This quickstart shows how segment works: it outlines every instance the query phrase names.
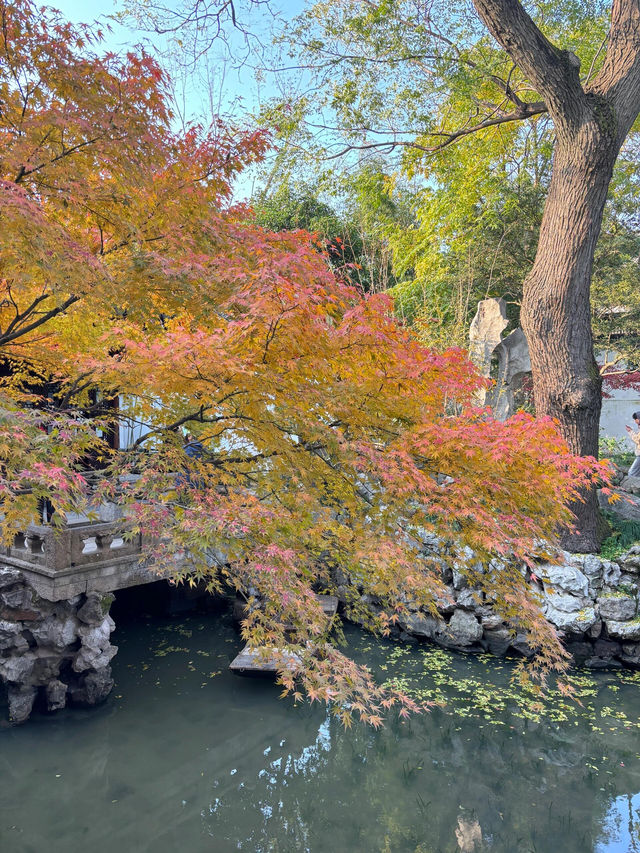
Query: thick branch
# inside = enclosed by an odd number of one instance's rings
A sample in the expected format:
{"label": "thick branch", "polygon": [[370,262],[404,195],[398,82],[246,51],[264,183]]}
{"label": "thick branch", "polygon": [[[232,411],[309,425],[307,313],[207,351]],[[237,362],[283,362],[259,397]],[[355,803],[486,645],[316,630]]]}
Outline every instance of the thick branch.
{"label": "thick branch", "polygon": [[621,145],[640,111],[640,0],[614,0],[612,7],[612,17],[607,50],[602,68],[588,87],[588,91],[599,95],[607,99],[613,109],[618,129],[618,140]]}
{"label": "thick branch", "polygon": [[588,105],[579,77],[579,62],[574,54],[559,49],[548,40],[523,8],[519,0],[474,0],[474,4],[479,15],[494,37],[526,75],[543,97],[556,124],[560,130],[565,126],[576,127],[580,122]]}

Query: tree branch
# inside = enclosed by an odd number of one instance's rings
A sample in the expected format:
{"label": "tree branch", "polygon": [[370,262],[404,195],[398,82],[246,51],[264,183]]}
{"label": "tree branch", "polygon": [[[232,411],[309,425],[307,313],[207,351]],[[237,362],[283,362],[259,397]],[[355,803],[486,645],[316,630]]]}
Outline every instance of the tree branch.
{"label": "tree branch", "polygon": [[611,105],[616,119],[620,145],[626,137],[640,110],[640,0],[614,0],[607,49],[603,65],[586,91],[605,97]]}
{"label": "tree branch", "polygon": [[547,39],[524,9],[519,0],[473,0],[477,13],[494,37],[526,75],[535,88],[542,95],[553,118],[560,131],[565,127],[577,127],[581,122],[589,105],[579,79],[579,61],[573,53],[560,50]]}

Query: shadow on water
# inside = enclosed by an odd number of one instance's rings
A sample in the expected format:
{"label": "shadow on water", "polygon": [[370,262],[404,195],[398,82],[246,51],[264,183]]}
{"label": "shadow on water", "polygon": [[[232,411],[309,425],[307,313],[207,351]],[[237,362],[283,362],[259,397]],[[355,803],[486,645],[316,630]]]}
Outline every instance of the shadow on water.
{"label": "shadow on water", "polygon": [[278,701],[278,688],[268,681],[234,677],[226,669],[241,645],[228,612],[171,615],[149,605],[147,619],[121,604],[114,642],[121,648],[114,662],[115,690],[103,707],[36,715],[26,726],[0,730],[0,850],[4,853],[66,853],[250,851],[254,853],[449,853],[480,850],[495,853],[640,853],[639,688],[633,677],[603,674],[583,680],[583,709],[553,699],[545,712],[520,706],[513,699],[508,666],[427,649],[376,642],[354,630],[348,633],[354,653],[373,663],[383,677],[401,677],[448,703],[406,723],[391,722],[378,733],[357,724],[347,732],[320,707]]}

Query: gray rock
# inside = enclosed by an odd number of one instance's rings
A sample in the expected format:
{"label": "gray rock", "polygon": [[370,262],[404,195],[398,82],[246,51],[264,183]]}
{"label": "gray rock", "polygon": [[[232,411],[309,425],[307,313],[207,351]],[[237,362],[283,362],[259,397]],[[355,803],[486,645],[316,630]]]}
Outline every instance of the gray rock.
{"label": "gray rock", "polygon": [[108,665],[117,652],[117,646],[109,645],[98,649],[88,646],[82,646],[76,655],[73,661],[72,667],[75,672],[83,672],[89,670],[98,670],[102,669]]}
{"label": "gray rock", "polygon": [[103,617],[102,622],[96,625],[81,625],[78,629],[78,634],[82,641],[82,645],[96,649],[100,649],[108,645],[111,632],[115,629],[115,624],[110,616]]}
{"label": "gray rock", "polygon": [[640,521],[640,497],[630,492],[624,488],[624,480],[621,488],[616,490],[620,499],[613,504],[609,504],[607,499],[600,493],[598,497],[600,506],[615,515],[625,520]]}
{"label": "gray rock", "polygon": [[575,566],[571,565],[555,565],[548,563],[540,566],[540,573],[543,579],[545,590],[548,594],[552,594],[558,591],[561,591],[585,598],[589,596],[589,582],[587,576]]}
{"label": "gray rock", "polygon": [[631,549],[619,558],[619,562],[624,571],[636,574],[640,572],[640,545],[634,545]]}
{"label": "gray rock", "polygon": [[85,603],[78,609],[77,614],[78,618],[83,622],[90,625],[96,625],[101,624],[108,613],[115,596],[110,593],[89,592]]}
{"label": "gray rock", "polygon": [[63,621],[52,615],[45,618],[41,623],[37,624],[30,628],[32,634],[39,646],[47,646],[62,651],[76,641],[78,636],[79,622],[74,617],[68,616]]}
{"label": "gray rock", "polygon": [[605,625],[610,636],[624,641],[635,640],[640,640],[640,619],[635,619],[630,621],[624,621],[606,620]]}
{"label": "gray rock", "polygon": [[418,613],[419,614],[408,614],[400,618],[399,623],[400,627],[415,636],[434,640],[438,633],[443,632],[445,628],[444,622],[431,616]]}
{"label": "gray rock", "polygon": [[0,621],[0,651],[12,648],[16,645],[17,638],[21,635],[22,626],[20,623],[9,621]]}
{"label": "gray rock", "polygon": [[637,601],[635,597],[617,594],[619,595],[603,595],[597,599],[597,604],[600,615],[604,620],[625,621],[632,619],[635,615],[637,607]]}
{"label": "gray rock", "polygon": [[[622,481],[620,485],[620,489],[634,495],[640,495],[640,477],[632,477],[626,476]],[[615,503],[613,506],[615,507]]]}
{"label": "gray rock", "polygon": [[36,657],[33,652],[24,652],[18,656],[0,659],[0,675],[5,681],[17,684],[21,684],[27,680],[31,675],[35,666]]}
{"label": "gray rock", "polygon": [[503,626],[503,619],[488,606],[483,606],[478,608],[476,612],[480,616],[482,625],[485,630],[492,630]]}
{"label": "gray rock", "polygon": [[513,633],[505,626],[485,629],[483,637],[486,642],[488,651],[497,656],[501,656],[505,654],[514,639]]}
{"label": "gray rock", "polygon": [[59,675],[61,665],[63,659],[60,655],[47,650],[37,649],[35,653],[34,669],[29,677],[29,682],[35,685],[44,685]]}
{"label": "gray rock", "polygon": [[603,626],[603,621],[599,617],[594,624],[589,628],[587,632],[588,636],[593,639],[597,639],[601,634]]}
{"label": "gray rock", "polygon": [[449,615],[454,612],[456,605],[456,601],[452,595],[442,596],[435,595],[435,602],[439,613],[445,615]]}
{"label": "gray rock", "polygon": [[21,574],[18,570],[10,568],[2,568],[0,571],[0,590],[3,590],[15,584],[23,582],[23,578]]}
{"label": "gray rock", "polygon": [[63,709],[66,705],[67,689],[67,685],[59,680],[54,679],[47,684],[45,692],[47,711],[55,711]]}
{"label": "gray rock", "polygon": [[543,611],[547,619],[560,630],[572,633],[586,633],[598,620],[594,606],[587,606],[578,610],[570,611],[562,610],[555,607],[548,602],[543,609]]}
{"label": "gray rock", "polygon": [[602,574],[604,586],[617,587],[622,579],[620,566],[614,562],[606,560],[602,560],[603,576]]}
{"label": "gray rock", "polygon": [[473,614],[459,609],[454,612],[448,624],[446,632],[451,643],[458,647],[463,647],[471,645],[478,642],[482,638],[483,630],[481,625]]}
{"label": "gray rock", "polygon": [[543,603],[543,610],[548,607],[552,609],[561,611],[565,613],[574,613],[580,611],[584,607],[591,604],[590,599],[583,597],[577,597],[573,595],[560,593],[554,594],[545,592]]}
{"label": "gray rock", "polygon": [[111,669],[107,666],[102,670],[89,672],[80,684],[69,687],[69,695],[71,699],[75,704],[86,705],[94,705],[105,700],[113,687],[114,682],[111,676]]}
{"label": "gray rock", "polygon": [[526,635],[522,633],[517,633],[511,644],[511,648],[526,658],[532,658],[535,653],[529,644]]}
{"label": "gray rock", "polygon": [[36,688],[31,686],[24,686],[17,689],[9,685],[8,692],[8,711],[9,721],[13,723],[23,723],[28,719],[31,713],[37,692]]}
{"label": "gray rock", "polygon": [[571,654],[576,664],[581,664],[592,657],[592,648],[590,643],[578,641],[566,644],[567,651]]}
{"label": "gray rock", "polygon": [[0,592],[0,601],[7,606],[11,608],[21,609],[31,607],[33,594],[31,589],[25,585],[20,584],[11,587]]}
{"label": "gray rock", "polygon": [[452,576],[453,586],[455,590],[461,590],[467,588],[467,579],[465,575],[456,568],[454,567],[452,571]]}
{"label": "gray rock", "polygon": [[478,590],[464,589],[457,592],[455,596],[455,602],[457,606],[469,610],[475,610],[479,605],[481,601],[481,594]]}
{"label": "gray rock", "polygon": [[620,654],[621,650],[620,644],[611,640],[599,639],[594,645],[594,653],[597,657],[608,660]]}

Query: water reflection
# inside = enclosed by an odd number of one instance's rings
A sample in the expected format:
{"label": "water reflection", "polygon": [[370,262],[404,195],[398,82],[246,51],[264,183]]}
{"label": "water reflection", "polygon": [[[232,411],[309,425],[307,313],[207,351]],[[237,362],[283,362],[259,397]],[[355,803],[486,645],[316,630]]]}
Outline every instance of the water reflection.
{"label": "water reflection", "polygon": [[[37,717],[24,728],[0,730],[0,849],[5,853],[90,851],[218,853],[241,850],[259,853],[452,853],[482,850],[503,853],[609,853],[640,850],[640,763],[638,755],[638,685],[616,683],[614,676],[600,675],[585,711],[565,722],[529,721],[507,708],[496,718],[477,709],[456,715],[440,709],[404,724],[394,722],[378,733],[357,725],[349,732],[320,708],[277,702],[277,688],[267,682],[233,678],[225,669],[238,647],[237,637],[225,619],[197,617],[175,622],[161,621],[119,629],[115,693],[103,708],[69,712],[53,717]],[[474,661],[453,656],[447,662],[458,678],[495,677],[491,690],[499,691],[502,676]],[[419,647],[400,664],[407,672],[427,683]],[[372,646],[365,653],[387,667],[390,647]]]}

